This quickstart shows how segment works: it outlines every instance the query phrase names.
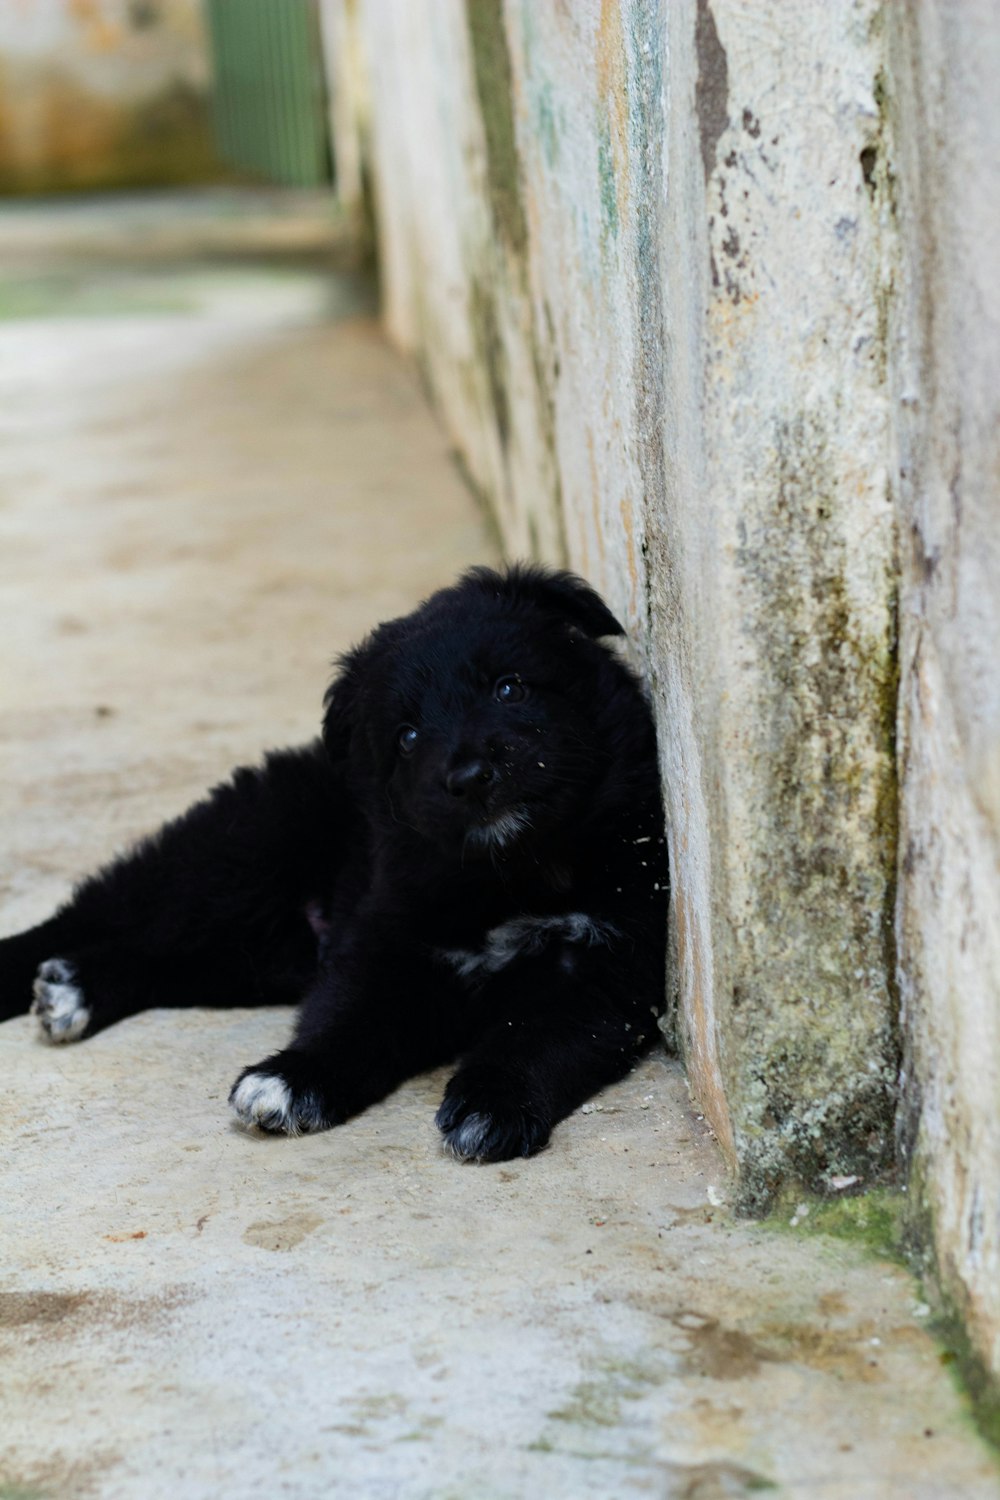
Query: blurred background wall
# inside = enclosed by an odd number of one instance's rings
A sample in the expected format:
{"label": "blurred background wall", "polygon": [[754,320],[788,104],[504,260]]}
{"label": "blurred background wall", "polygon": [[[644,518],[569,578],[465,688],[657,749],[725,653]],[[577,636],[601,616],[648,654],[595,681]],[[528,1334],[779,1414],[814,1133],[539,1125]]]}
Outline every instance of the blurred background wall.
{"label": "blurred background wall", "polygon": [[199,0],[5,0],[0,9],[0,193],[27,193],[218,180],[221,169],[210,123],[210,63],[205,20]]}

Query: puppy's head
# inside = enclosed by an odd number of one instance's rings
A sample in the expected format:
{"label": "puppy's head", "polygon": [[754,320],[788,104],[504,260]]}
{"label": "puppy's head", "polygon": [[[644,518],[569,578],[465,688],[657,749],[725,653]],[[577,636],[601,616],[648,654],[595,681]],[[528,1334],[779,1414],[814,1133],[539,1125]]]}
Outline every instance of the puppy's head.
{"label": "puppy's head", "polygon": [[347,761],[354,784],[372,816],[393,818],[443,849],[470,858],[533,845],[583,809],[615,753],[616,721],[635,685],[598,639],[624,632],[594,591],[571,574],[518,565],[502,574],[482,567],[471,570],[454,586],[435,594],[410,615],[384,624],[341,661],[341,670],[327,694],[323,738],[332,757]]}

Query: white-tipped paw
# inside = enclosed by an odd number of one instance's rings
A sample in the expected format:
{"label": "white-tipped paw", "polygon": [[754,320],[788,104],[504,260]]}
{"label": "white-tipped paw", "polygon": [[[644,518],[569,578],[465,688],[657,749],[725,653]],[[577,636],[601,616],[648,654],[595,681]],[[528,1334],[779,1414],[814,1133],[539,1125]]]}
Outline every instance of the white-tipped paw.
{"label": "white-tipped paw", "polygon": [[473,1161],[482,1159],[489,1143],[494,1129],[490,1115],[484,1112],[472,1112],[461,1123],[449,1132],[443,1144],[445,1150],[459,1160]]}
{"label": "white-tipped paw", "polygon": [[318,1099],[310,1092],[294,1093],[290,1085],[278,1076],[261,1072],[249,1072],[239,1079],[230,1093],[229,1102],[242,1124],[268,1132],[295,1135],[324,1128],[326,1122]]}
{"label": "white-tipped paw", "polygon": [[492,1162],[533,1155],[548,1143],[551,1126],[518,1104],[507,1101],[492,1109],[475,1109],[463,1090],[461,1074],[449,1085],[435,1120],[442,1133],[444,1149],[458,1160],[473,1162]]}
{"label": "white-tipped paw", "polygon": [[83,1034],[91,1020],[91,1012],[84,999],[83,991],[76,982],[76,969],[67,959],[54,958],[41,963],[34,980],[31,1013],[36,1016],[46,1037],[53,1043],[63,1043],[75,1040]]}

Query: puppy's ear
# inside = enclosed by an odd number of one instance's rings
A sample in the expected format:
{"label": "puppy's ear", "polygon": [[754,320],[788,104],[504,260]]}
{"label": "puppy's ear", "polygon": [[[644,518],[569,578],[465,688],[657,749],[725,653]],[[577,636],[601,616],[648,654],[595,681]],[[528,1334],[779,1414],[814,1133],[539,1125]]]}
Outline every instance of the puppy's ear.
{"label": "puppy's ear", "polygon": [[550,613],[560,616],[567,624],[594,638],[624,635],[624,629],[594,590],[579,577],[567,571],[550,570],[536,565],[514,563],[502,574],[483,568],[472,569],[468,576],[494,592],[538,605]]}
{"label": "puppy's ear", "polygon": [[322,727],[322,740],[329,756],[334,760],[344,759],[349,753],[351,736],[356,724],[362,686],[361,658],[363,653],[360,647],[338,658],[339,671],[324,696],[324,715]]}

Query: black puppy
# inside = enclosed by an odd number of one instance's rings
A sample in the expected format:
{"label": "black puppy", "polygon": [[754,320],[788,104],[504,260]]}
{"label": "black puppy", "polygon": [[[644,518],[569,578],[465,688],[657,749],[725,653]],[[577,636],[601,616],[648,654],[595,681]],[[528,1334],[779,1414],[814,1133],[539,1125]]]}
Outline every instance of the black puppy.
{"label": "black puppy", "polygon": [[532,1154],[545,1145],[555,1124],[596,1090],[623,1075],[652,1041],[663,1000],[667,872],[653,726],[636,679],[599,640],[623,631],[596,594],[573,575],[517,565],[503,574],[479,567],[405,617],[382,625],[345,657],[326,697],[322,742],[269,755],[260,769],[243,769],[180,817],[78,887],[71,901],[44,924],[0,944],[0,1020],[20,1011],[33,988],[33,1011],[50,1041],[69,1042],[147,1007],[303,1002],[293,1044],[239,1076],[229,1100],[243,1123],[295,1135],[336,1125],[383,1097],[407,1077],[460,1056],[436,1119],[447,1144],[458,1158],[485,1161]]}

